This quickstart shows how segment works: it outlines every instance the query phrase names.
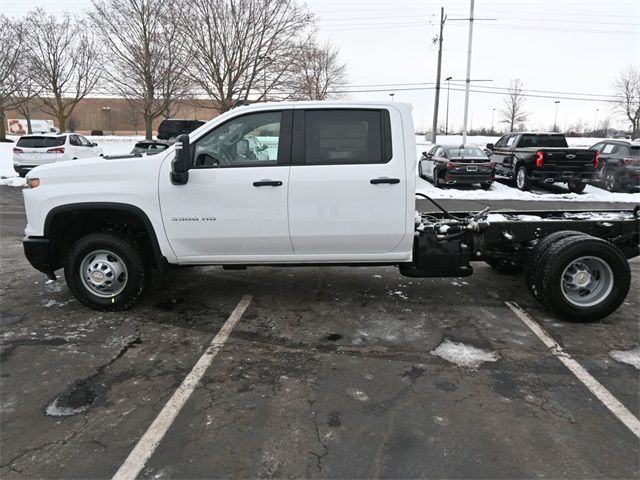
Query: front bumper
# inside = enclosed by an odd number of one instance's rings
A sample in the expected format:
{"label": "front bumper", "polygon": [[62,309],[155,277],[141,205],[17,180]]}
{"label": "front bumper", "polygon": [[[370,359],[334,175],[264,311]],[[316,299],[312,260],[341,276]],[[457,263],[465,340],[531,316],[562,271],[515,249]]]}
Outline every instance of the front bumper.
{"label": "front bumper", "polygon": [[25,255],[30,264],[36,269],[46,274],[51,278],[56,279],[51,262],[50,245],[50,239],[43,237],[25,237],[23,240],[23,246]]}

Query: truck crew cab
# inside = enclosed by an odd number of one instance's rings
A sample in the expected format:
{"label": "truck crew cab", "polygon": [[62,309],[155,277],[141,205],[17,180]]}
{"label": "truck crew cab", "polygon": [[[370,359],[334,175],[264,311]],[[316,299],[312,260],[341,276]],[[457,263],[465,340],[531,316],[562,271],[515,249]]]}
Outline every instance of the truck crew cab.
{"label": "truck crew cab", "polygon": [[496,164],[496,174],[513,179],[517,188],[523,191],[529,190],[533,180],[549,184],[558,183],[566,183],[571,192],[579,193],[584,190],[588,182],[592,179],[599,164],[599,151],[589,149],[569,148],[566,139],[563,134],[555,133],[536,133],[523,132],[504,135],[495,144],[487,144],[486,147],[491,151],[490,160]]}
{"label": "truck crew cab", "polygon": [[[625,298],[631,278],[626,258],[638,255],[638,212],[607,212],[595,217],[552,218],[557,212],[541,214],[538,222],[504,215],[492,222],[485,212],[470,214],[416,214],[415,209],[416,149],[410,105],[398,103],[359,103],[301,102],[265,104],[239,107],[178,138],[174,146],[145,160],[124,158],[83,160],[70,167],[63,164],[39,167],[30,172],[24,195],[28,222],[24,244],[26,256],[34,267],[55,279],[55,271],[63,268],[69,289],[83,304],[102,311],[130,308],[144,291],[151,268],[164,271],[168,265],[220,265],[229,269],[257,265],[394,265],[410,277],[471,275],[470,260],[484,260],[504,271],[527,268],[529,290],[562,315],[577,320],[595,320],[613,312]],[[557,238],[545,243],[546,234],[568,230],[576,237],[568,249]],[[542,255],[550,245],[565,255],[561,263]],[[567,277],[565,290],[554,276]]]}

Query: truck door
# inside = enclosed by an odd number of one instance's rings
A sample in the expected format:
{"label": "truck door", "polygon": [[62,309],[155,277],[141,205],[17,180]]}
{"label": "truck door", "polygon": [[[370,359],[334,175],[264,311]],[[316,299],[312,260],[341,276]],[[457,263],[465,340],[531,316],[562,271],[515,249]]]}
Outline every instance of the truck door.
{"label": "truck door", "polygon": [[[413,199],[413,191],[408,193],[407,171],[400,113],[394,109],[325,109],[294,110],[294,130],[288,206],[291,240],[295,255],[306,254],[329,255],[336,259],[345,254],[381,254],[393,251],[405,236],[407,216],[407,194]],[[398,126],[392,132],[391,125]]]}
{"label": "truck door", "polygon": [[173,185],[170,181],[170,158],[164,161],[160,179],[160,198],[163,221],[169,242],[177,257],[185,264],[212,261],[232,262],[250,257],[258,261],[263,257],[273,255],[288,255],[292,254],[287,215],[287,196],[289,181],[292,109],[273,111],[260,111],[234,117],[201,136],[192,140],[193,166],[189,171],[189,179],[185,185]]}

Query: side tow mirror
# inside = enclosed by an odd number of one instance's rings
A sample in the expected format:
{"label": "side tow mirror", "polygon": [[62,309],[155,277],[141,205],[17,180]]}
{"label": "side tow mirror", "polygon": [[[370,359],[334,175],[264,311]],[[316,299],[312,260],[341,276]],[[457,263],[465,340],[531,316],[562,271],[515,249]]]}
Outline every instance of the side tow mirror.
{"label": "side tow mirror", "polygon": [[172,163],[171,175],[170,176],[172,184],[177,185],[183,185],[188,182],[189,174],[189,169],[191,165],[191,152],[189,135],[185,134],[178,136],[175,141],[175,151],[176,155]]}
{"label": "side tow mirror", "polygon": [[487,145],[486,143],[486,148],[490,150],[493,150],[494,148],[494,144],[492,143],[488,143]]}

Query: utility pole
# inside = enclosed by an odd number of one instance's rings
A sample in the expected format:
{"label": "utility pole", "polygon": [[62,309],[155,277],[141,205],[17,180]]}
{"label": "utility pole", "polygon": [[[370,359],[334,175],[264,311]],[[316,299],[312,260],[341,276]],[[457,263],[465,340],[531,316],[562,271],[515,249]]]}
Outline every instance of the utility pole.
{"label": "utility pole", "polygon": [[441,7],[440,27],[439,40],[438,58],[437,65],[437,73],[435,93],[435,97],[433,117],[432,132],[432,143],[436,143],[437,129],[438,118],[439,100],[441,76],[442,49],[443,41],[443,29],[445,21],[444,11],[444,7]]}
{"label": "utility pole", "polygon": [[491,135],[494,135],[494,120],[495,108],[493,108],[492,111],[491,129]]}
{"label": "utility pole", "polygon": [[466,144],[467,134],[468,109],[469,101],[471,69],[472,42],[474,18],[474,0],[470,0],[469,32],[468,37],[468,45],[467,64],[465,88],[464,116],[463,123],[463,134],[462,145]]}
{"label": "utility pole", "polygon": [[559,101],[555,101],[555,111],[554,122],[553,131],[556,132],[557,132],[558,128],[557,127],[557,122],[558,104],[561,102]]}
{"label": "utility pole", "polygon": [[450,87],[450,82],[452,79],[451,75],[445,79],[447,82],[447,101],[446,116],[445,135],[448,135],[449,115],[449,107]]}

